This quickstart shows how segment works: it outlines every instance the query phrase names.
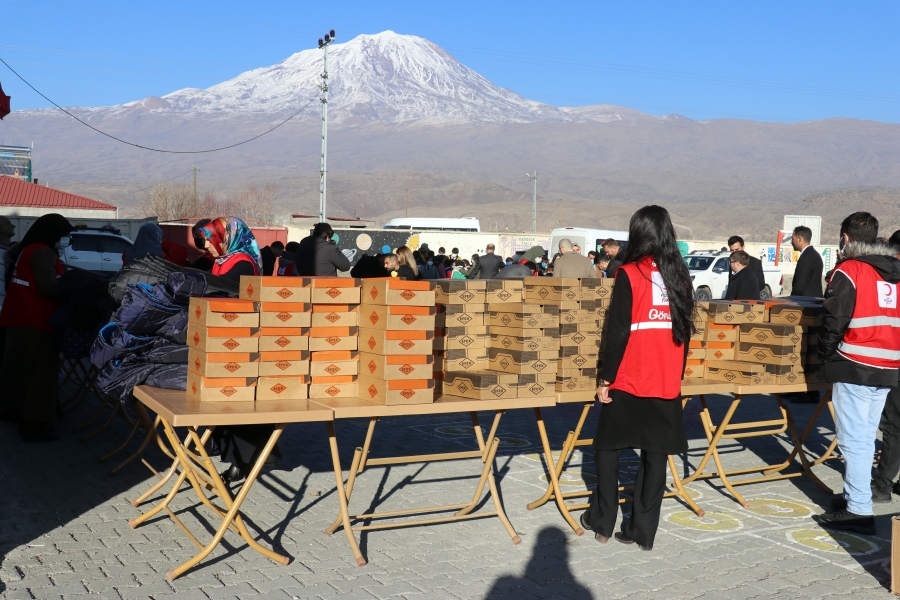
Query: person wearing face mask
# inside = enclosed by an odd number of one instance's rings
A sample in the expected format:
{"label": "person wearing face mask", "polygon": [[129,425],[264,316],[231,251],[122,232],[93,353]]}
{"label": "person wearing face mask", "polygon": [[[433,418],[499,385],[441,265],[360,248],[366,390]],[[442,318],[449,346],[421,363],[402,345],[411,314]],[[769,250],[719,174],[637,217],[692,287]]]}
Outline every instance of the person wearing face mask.
{"label": "person wearing face mask", "polygon": [[0,313],[0,327],[6,328],[4,359],[0,372],[0,419],[19,423],[19,433],[27,443],[55,441],[59,437],[52,431],[51,422],[57,417],[59,358],[56,335],[50,324],[50,317],[59,308],[58,279],[65,273],[56,248],[61,238],[74,229],[66,218],[58,214],[47,214],[36,220],[20,242],[5,254],[7,295]]}
{"label": "person wearing face mask", "polygon": [[250,229],[245,222],[236,217],[220,217],[199,228],[199,232],[203,239],[205,248],[213,258],[214,262],[211,274],[239,282],[242,275],[259,276],[262,271],[262,259],[258,245]]}
{"label": "person wearing face mask", "polygon": [[897,296],[900,279],[900,262],[890,246],[877,243],[878,220],[866,211],[850,214],[841,224],[840,233],[841,252],[845,258],[832,272],[825,294],[823,323],[819,333],[818,353],[823,363],[823,371],[828,382],[833,383],[832,403],[835,416],[837,444],[845,463],[843,493],[832,501],[833,512],[818,518],[819,523],[826,528],[871,535],[876,533],[872,502],[890,499],[890,490],[873,489],[872,467],[877,429],[890,388],[897,387],[900,368],[900,328],[894,326],[900,319]]}

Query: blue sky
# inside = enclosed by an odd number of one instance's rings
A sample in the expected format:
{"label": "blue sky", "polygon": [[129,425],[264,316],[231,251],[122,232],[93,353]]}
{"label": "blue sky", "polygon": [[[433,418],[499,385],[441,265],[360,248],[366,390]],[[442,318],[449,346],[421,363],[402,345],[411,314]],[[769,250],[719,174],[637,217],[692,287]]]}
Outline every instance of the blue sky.
{"label": "blue sky", "polygon": [[[840,116],[900,123],[900,2],[643,2],[425,1],[253,2],[225,0],[161,1],[150,3],[74,0],[0,0],[0,56],[56,102],[68,106],[112,105],[189,87],[208,87],[249,69],[276,63],[292,53],[313,46],[320,35],[334,27],[340,41],[389,29],[428,38],[492,81],[529,98],[558,105],[619,104],[655,114],[678,113],[697,119],[731,117],[793,122]],[[0,65],[0,82],[17,110],[49,106]]]}

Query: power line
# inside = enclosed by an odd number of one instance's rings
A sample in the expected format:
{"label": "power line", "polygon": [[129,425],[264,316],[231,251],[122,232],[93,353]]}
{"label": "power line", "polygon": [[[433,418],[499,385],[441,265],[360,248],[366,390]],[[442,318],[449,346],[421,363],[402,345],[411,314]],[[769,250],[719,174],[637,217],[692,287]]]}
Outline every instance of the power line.
{"label": "power line", "polygon": [[87,123],[62,107],[38,90],[9,65],[6,61],[0,58],[0,61],[15,75],[24,83],[40,96],[52,104],[57,108],[83,125],[109,138],[124,144],[141,149],[162,153],[175,154],[193,154],[210,153],[224,150],[236,147],[250,142],[260,138],[274,131],[294,118],[298,115],[317,98],[313,97],[296,112],[285,120],[268,130],[260,134],[246,140],[230,145],[212,149],[185,151],[179,151],[159,149],[145,146],[127,141],[107,133]]}

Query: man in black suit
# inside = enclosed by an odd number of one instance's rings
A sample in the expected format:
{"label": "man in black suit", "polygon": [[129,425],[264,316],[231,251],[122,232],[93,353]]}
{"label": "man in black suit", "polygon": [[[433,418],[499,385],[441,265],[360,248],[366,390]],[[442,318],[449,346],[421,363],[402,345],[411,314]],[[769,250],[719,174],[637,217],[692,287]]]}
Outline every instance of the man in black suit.
{"label": "man in black suit", "polygon": [[760,300],[759,287],[756,275],[749,266],[751,257],[745,251],[736,251],[731,254],[730,261],[730,265],[733,276],[730,281],[725,298],[727,300]]}
{"label": "man in black suit", "polygon": [[496,275],[505,264],[504,260],[499,256],[495,255],[495,247],[493,243],[486,246],[486,254],[480,257],[477,264],[469,275],[467,279],[491,279]]}
{"label": "man in black suit", "polygon": [[791,296],[802,296],[823,297],[822,283],[823,267],[823,261],[821,256],[811,244],[811,230],[803,225],[794,229],[791,239],[792,247],[800,253],[796,266],[791,292]]}
{"label": "man in black suit", "polygon": [[606,253],[610,258],[608,266],[606,270],[607,278],[615,278],[616,270],[623,264],[621,260],[618,259],[618,255],[621,248],[620,243],[611,237],[603,242],[603,247]]}
{"label": "man in black suit", "polygon": [[[759,291],[762,292],[766,286],[762,264],[760,259],[748,255],[750,261],[749,266],[754,273],[755,277],[759,284]],[[728,244],[729,250],[733,253],[738,251],[745,252],[743,238],[739,236],[733,236],[728,239]],[[732,280],[735,274],[733,268],[729,275],[729,287],[731,286]]]}

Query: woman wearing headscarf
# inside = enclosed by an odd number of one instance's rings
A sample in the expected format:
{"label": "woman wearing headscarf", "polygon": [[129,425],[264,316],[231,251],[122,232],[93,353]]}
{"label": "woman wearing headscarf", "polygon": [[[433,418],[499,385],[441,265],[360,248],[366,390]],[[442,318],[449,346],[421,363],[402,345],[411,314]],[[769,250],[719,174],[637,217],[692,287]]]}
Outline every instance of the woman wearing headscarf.
{"label": "woman wearing headscarf", "polygon": [[133,246],[125,250],[123,254],[123,266],[131,265],[136,260],[142,259],[148,256],[162,257],[162,243],[163,231],[156,223],[145,223],[139,230]]}
{"label": "woman wearing headscarf", "polygon": [[240,275],[259,276],[262,272],[262,260],[259,247],[252,232],[245,222],[236,217],[218,217],[197,230],[204,240],[204,247],[214,258],[214,264],[211,273],[215,275],[236,281],[240,280]]}
{"label": "woman wearing headscarf", "polygon": [[52,441],[58,438],[49,427],[57,412],[59,359],[57,339],[49,320],[59,306],[57,280],[65,272],[56,247],[62,237],[73,229],[69,221],[59,214],[47,214],[36,220],[19,244],[9,249],[6,254],[6,276],[7,294],[0,313],[0,327],[6,328],[6,341],[3,364],[0,368],[0,418],[21,423],[18,430],[26,442]]}
{"label": "woman wearing headscarf", "polygon": [[689,272],[680,254],[668,212],[661,206],[645,206],[632,215],[629,230],[629,242],[623,265],[616,272],[614,290],[607,319],[606,346],[597,396],[602,404],[594,444],[594,456],[599,483],[591,498],[589,508],[581,517],[582,526],[595,532],[595,540],[605,544],[612,535],[618,512],[619,457],[623,449],[640,449],[640,462],[635,481],[631,516],[624,519],[615,537],[621,543],[638,545],[644,550],[651,550],[658,527],[665,486],[668,455],[683,453],[688,447],[680,398],[682,380],[690,338],[695,331],[693,290]]}

